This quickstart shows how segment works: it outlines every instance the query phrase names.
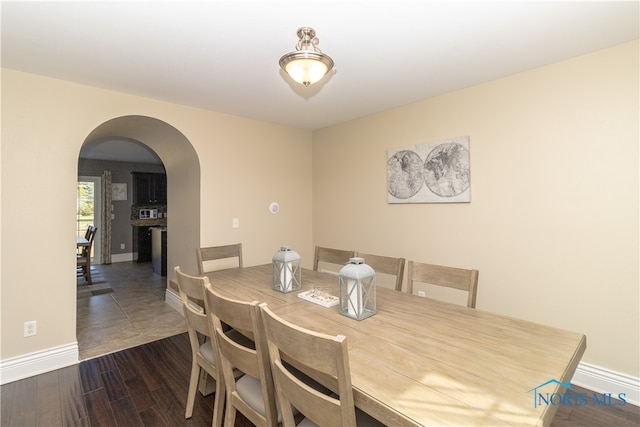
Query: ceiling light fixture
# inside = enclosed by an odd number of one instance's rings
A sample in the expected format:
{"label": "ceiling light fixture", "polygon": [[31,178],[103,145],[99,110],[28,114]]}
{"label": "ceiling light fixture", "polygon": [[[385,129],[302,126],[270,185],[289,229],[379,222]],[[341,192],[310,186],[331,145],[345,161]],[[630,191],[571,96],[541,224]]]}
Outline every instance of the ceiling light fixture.
{"label": "ceiling light fixture", "polygon": [[314,29],[309,27],[302,27],[297,30],[297,34],[299,38],[295,51],[286,54],[280,58],[279,62],[280,66],[292,79],[301,84],[308,86],[317,82],[323,78],[334,66],[333,60],[327,55],[323,53],[317,46],[319,42]]}

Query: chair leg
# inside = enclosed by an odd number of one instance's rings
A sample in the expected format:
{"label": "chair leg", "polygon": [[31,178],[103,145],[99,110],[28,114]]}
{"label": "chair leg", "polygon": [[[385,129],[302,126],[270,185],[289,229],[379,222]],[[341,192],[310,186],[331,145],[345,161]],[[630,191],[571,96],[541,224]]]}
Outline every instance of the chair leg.
{"label": "chair leg", "polygon": [[90,264],[87,264],[85,267],[85,278],[88,284],[88,285],[92,285],[91,270]]}
{"label": "chair leg", "polygon": [[236,409],[231,402],[232,397],[230,395],[226,400],[226,408],[224,416],[224,427],[234,427],[235,425],[236,413]]}
{"label": "chair leg", "polygon": [[190,377],[188,395],[186,407],[185,418],[191,418],[193,412],[195,400],[196,391],[199,380],[200,369],[199,365],[195,361],[195,357],[192,366],[191,373]]}
{"label": "chair leg", "polygon": [[[216,380],[216,389],[214,399],[214,406],[212,422],[212,427],[223,427],[223,416],[225,401],[225,397],[226,391],[224,382],[221,378]],[[222,377],[221,373],[217,373],[219,377]]]}

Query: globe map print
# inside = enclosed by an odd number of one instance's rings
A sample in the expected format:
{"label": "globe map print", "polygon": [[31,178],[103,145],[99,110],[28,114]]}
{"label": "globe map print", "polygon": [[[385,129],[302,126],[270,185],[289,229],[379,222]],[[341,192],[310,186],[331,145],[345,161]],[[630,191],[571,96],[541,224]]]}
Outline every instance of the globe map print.
{"label": "globe map print", "polygon": [[424,181],[423,169],[423,162],[419,155],[412,151],[404,150],[395,154],[387,163],[388,173],[388,191],[394,196],[400,199],[406,199],[416,194],[422,186]]}
{"label": "globe map print", "polygon": [[460,144],[456,143],[440,144],[430,152],[425,162],[425,181],[429,189],[434,193],[442,197],[452,197],[460,194],[469,187],[469,154],[467,149]]}
{"label": "globe map print", "polygon": [[469,202],[470,173],[468,137],[459,137],[451,140],[428,144],[423,144],[396,150],[389,150],[387,156],[387,170],[388,202],[393,203],[458,202]]}

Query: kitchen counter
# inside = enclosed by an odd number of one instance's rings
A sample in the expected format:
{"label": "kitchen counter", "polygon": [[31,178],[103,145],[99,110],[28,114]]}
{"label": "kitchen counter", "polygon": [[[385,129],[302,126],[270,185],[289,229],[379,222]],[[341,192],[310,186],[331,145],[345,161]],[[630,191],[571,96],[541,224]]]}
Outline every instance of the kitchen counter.
{"label": "kitchen counter", "polygon": [[136,226],[161,227],[166,227],[167,223],[167,218],[158,218],[156,219],[131,219],[131,224],[132,226]]}

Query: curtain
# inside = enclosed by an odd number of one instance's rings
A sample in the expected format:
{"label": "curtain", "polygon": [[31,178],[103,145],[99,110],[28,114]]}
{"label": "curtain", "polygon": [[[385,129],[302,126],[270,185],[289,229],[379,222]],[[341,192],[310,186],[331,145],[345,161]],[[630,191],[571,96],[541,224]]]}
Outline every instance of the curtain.
{"label": "curtain", "polygon": [[111,219],[112,197],[112,175],[110,170],[104,170],[102,177],[102,182],[103,186],[102,191],[103,196],[102,205],[102,220],[101,243],[101,264],[111,264]]}

